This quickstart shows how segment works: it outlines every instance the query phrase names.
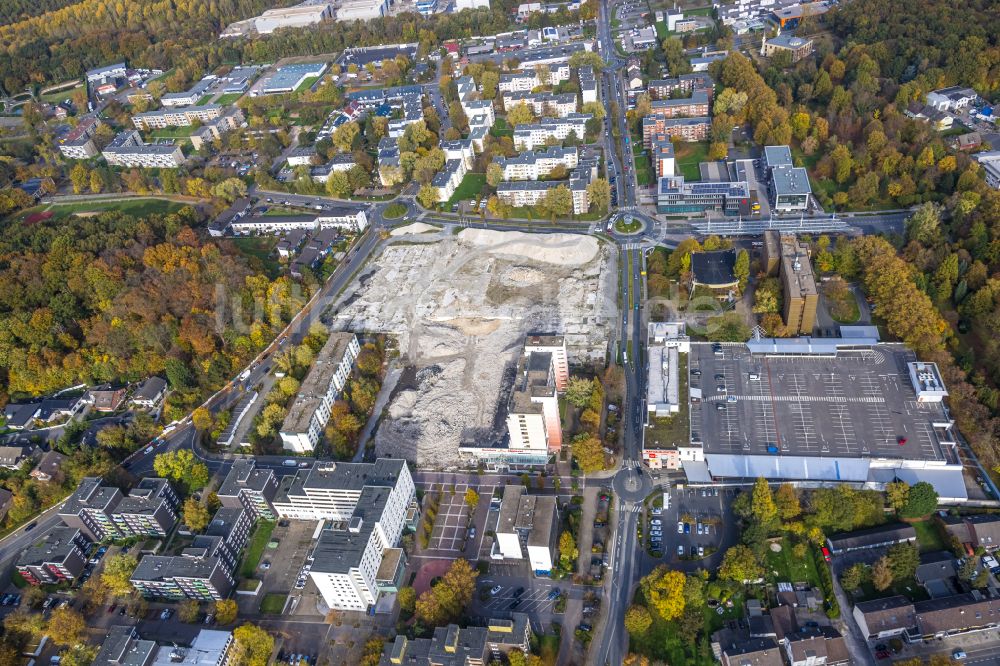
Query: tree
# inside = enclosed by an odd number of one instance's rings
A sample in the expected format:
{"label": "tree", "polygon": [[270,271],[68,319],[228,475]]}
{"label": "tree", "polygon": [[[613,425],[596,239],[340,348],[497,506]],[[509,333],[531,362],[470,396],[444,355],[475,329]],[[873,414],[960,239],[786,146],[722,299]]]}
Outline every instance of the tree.
{"label": "tree", "polygon": [[217,184],[211,189],[214,196],[230,203],[247,195],[247,187],[245,182],[238,178],[233,177],[222,181]]}
{"label": "tree", "polygon": [[417,198],[421,205],[427,208],[433,208],[439,199],[439,189],[436,187],[428,183],[421,186],[417,194]]}
{"label": "tree", "polygon": [[[82,644],[78,644],[64,650],[60,654],[60,666],[91,666],[98,652],[98,647]],[[0,666],[16,666],[4,662],[0,655]]]}
{"label": "tree", "polygon": [[728,155],[728,144],[724,141],[713,141],[710,145],[707,158],[712,161],[725,160]]}
{"label": "tree", "polygon": [[130,594],[133,590],[130,579],[139,561],[133,555],[120,553],[108,558],[100,579],[104,588],[113,595],[121,597]]}
{"label": "tree", "polygon": [[575,407],[582,408],[586,406],[589,402],[594,388],[593,382],[583,378],[574,376],[569,379],[565,395],[566,400]]}
{"label": "tree", "polygon": [[592,67],[596,73],[600,72],[606,65],[605,61],[598,53],[590,51],[578,51],[571,55],[568,62],[569,66],[573,68],[584,67]]}
{"label": "tree", "polygon": [[576,569],[575,564],[579,554],[578,548],[571,532],[567,530],[560,535],[559,546],[560,560],[564,569],[572,571]]}
{"label": "tree", "polygon": [[101,192],[104,188],[104,181],[99,172],[95,170],[90,172],[89,181],[90,188],[92,193],[97,194]]}
{"label": "tree", "polygon": [[86,189],[90,182],[90,174],[85,165],[81,163],[76,163],[70,171],[70,178],[74,194],[80,194]]}
{"label": "tree", "polygon": [[781,520],[786,522],[799,516],[801,512],[801,507],[798,494],[793,485],[785,483],[780,485],[774,495],[774,501],[777,511],[778,516]]}
{"label": "tree", "polygon": [[219,625],[227,625],[235,622],[238,614],[238,606],[235,600],[219,600],[214,602],[213,611],[215,622]]}
{"label": "tree", "polygon": [[21,638],[25,641],[33,637],[38,638],[45,634],[46,626],[46,621],[43,615],[39,613],[28,612],[26,609],[18,609],[5,617],[3,622],[6,636],[14,635]]}
{"label": "tree", "polygon": [[985,582],[980,570],[978,560],[972,556],[964,559],[957,572],[959,579],[964,580],[974,587],[982,587]]}
{"label": "tree", "polygon": [[641,636],[645,634],[652,624],[652,618],[647,608],[633,603],[626,612],[624,619],[624,626],[630,635],[635,636]]}
{"label": "tree", "polygon": [[204,487],[209,482],[209,474],[207,466],[203,463],[197,461],[192,451],[187,449],[183,449],[175,451],[159,454],[154,458],[154,470],[158,476],[168,479],[175,485],[181,488],[186,494]]}
{"label": "tree", "polygon": [[542,215],[551,218],[564,217],[569,215],[574,211],[572,193],[566,185],[558,185],[557,187],[549,189],[538,203],[536,207]]}
{"label": "tree", "polygon": [[514,126],[525,124],[529,124],[534,122],[535,118],[531,108],[524,102],[520,102],[507,111],[507,121],[509,125]]}
{"label": "tree", "polygon": [[497,162],[492,162],[487,166],[486,173],[486,181],[491,187],[496,188],[503,180],[504,173],[502,168]]}
{"label": "tree", "polygon": [[198,533],[203,531],[208,525],[210,521],[210,516],[207,507],[193,497],[188,497],[183,504],[183,522],[190,528],[192,532]]}
{"label": "tree", "polygon": [[408,613],[413,613],[415,609],[416,595],[414,588],[409,586],[405,586],[400,588],[397,594],[397,599],[402,610]]}
{"label": "tree", "polygon": [[892,572],[894,580],[901,581],[909,579],[914,577],[919,561],[919,552],[916,545],[908,542],[894,544],[889,547],[886,553],[886,557],[890,568]]}
{"label": "tree", "polygon": [[872,568],[871,575],[872,582],[877,591],[883,591],[887,589],[892,585],[893,579],[893,574],[887,557],[884,556],[878,559]]}
{"label": "tree", "polygon": [[181,622],[190,623],[196,622],[200,613],[200,603],[194,599],[186,599],[180,603],[178,610],[178,617]]}
{"label": "tree", "polygon": [[465,504],[469,507],[472,512],[474,512],[479,503],[480,499],[479,495],[476,490],[472,488],[468,488],[465,493],[464,500]]}
{"label": "tree", "polygon": [[852,591],[860,588],[863,584],[871,579],[871,567],[863,563],[856,563],[845,570],[841,576],[841,584],[844,589],[848,591]]}
{"label": "tree", "polygon": [[68,647],[82,643],[86,637],[87,625],[83,615],[75,609],[67,607],[57,607],[51,614],[46,624],[46,633],[56,645]]}
{"label": "tree", "polygon": [[769,526],[774,522],[777,517],[777,508],[769,485],[766,479],[759,477],[756,481],[752,492],[751,509],[753,518],[758,524]]}
{"label": "tree", "polygon": [[353,149],[354,143],[360,133],[360,128],[357,122],[352,121],[343,124],[334,131],[331,137],[333,144],[342,152],[349,152]]}
{"label": "tree", "polygon": [[609,181],[603,178],[597,178],[590,182],[587,187],[587,192],[591,207],[601,214],[606,213],[609,209],[611,198],[611,187]]}
{"label": "tree", "polygon": [[886,495],[887,501],[890,507],[898,513],[907,503],[910,487],[906,482],[900,481],[896,481],[886,484]]}
{"label": "tree", "polygon": [[926,245],[931,243],[938,238],[941,219],[941,207],[934,203],[929,202],[921,205],[914,212],[905,222],[906,235],[908,240],[920,242]]}
{"label": "tree", "polygon": [[739,281],[741,289],[745,288],[749,275],[750,270],[749,253],[744,249],[740,249],[735,260],[734,267],[734,274]]}
{"label": "tree", "polygon": [[571,440],[571,451],[581,471],[586,474],[602,470],[605,464],[604,454],[600,440],[590,433],[580,433]]}
{"label": "tree", "polygon": [[938,495],[933,486],[927,482],[919,482],[910,487],[905,505],[899,513],[901,517],[908,519],[920,518],[928,515],[937,509]]}
{"label": "tree", "polygon": [[251,624],[245,624],[233,630],[233,646],[230,658],[233,666],[267,666],[274,646],[274,639],[266,630]]}
{"label": "tree", "polygon": [[191,414],[192,423],[198,431],[208,431],[212,429],[213,425],[213,418],[211,413],[206,407],[198,407]]}
{"label": "tree", "polygon": [[466,559],[456,559],[448,571],[435,586],[421,594],[415,605],[416,617],[427,626],[442,626],[458,619],[472,598],[475,588],[477,573]]}
{"label": "tree", "polygon": [[746,546],[739,544],[728,549],[719,568],[718,574],[720,579],[743,583],[757,580],[763,575],[763,571],[756,556],[752,550]]}
{"label": "tree", "polygon": [[684,590],[685,586],[685,576],[682,572],[669,570],[665,565],[660,565],[652,572],[641,580],[640,585],[649,609],[656,612],[663,621],[670,621],[680,617],[684,610],[685,604]]}

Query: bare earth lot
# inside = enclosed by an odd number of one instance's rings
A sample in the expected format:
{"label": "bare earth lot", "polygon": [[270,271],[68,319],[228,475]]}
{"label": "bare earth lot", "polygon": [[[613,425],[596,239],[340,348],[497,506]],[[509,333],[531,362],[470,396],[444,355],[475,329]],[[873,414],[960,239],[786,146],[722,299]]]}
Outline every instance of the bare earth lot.
{"label": "bare earth lot", "polygon": [[345,292],[338,310],[336,327],[359,332],[383,332],[396,337],[404,364],[412,368],[411,379],[401,384],[376,435],[376,453],[403,457],[428,467],[445,468],[457,465],[459,443],[487,431],[502,431],[502,420],[498,418],[498,402],[509,388],[514,363],[527,333],[548,333],[565,335],[571,363],[604,360],[617,318],[615,289],[615,254],[596,238],[567,234],[538,235],[467,228],[458,234],[399,235],[397,242],[386,247],[354,285]]}

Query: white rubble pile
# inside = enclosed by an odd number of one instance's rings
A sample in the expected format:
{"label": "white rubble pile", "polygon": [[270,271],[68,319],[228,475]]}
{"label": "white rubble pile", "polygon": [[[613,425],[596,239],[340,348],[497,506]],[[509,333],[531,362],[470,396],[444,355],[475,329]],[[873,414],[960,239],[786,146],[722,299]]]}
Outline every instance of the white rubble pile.
{"label": "white rubble pile", "polygon": [[594,237],[566,234],[534,234],[470,229],[436,242],[388,245],[370,264],[365,276],[343,295],[335,327],[346,330],[388,333],[397,339],[403,362],[417,369],[417,388],[398,391],[376,435],[376,452],[413,460],[422,466],[445,468],[458,464],[458,446],[472,429],[489,428],[493,423],[503,382],[504,367],[514,362],[528,333],[548,333],[565,335],[571,362],[603,361],[617,321],[615,253]]}

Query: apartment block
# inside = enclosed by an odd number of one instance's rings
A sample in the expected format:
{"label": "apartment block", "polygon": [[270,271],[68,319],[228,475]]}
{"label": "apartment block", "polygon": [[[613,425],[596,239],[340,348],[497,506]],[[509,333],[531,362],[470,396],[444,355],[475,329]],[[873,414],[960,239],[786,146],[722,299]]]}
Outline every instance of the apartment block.
{"label": "apartment block", "polygon": [[420,638],[411,640],[399,634],[392,644],[387,644],[378,666],[391,666],[403,664],[410,666],[436,666],[444,664],[451,666],[480,666],[495,661],[501,661],[511,650],[518,649],[525,654],[529,653],[532,634],[530,622],[526,614],[514,612],[509,619],[490,618],[485,627],[461,628],[455,624],[436,628],[431,639]]}
{"label": "apartment block", "polygon": [[458,188],[467,172],[467,168],[464,160],[458,159],[450,159],[445,164],[444,168],[434,176],[430,185],[437,189],[437,202],[447,202]]}
{"label": "apartment block", "polygon": [[74,582],[83,572],[87,563],[87,553],[92,541],[78,527],[56,527],[42,539],[23,551],[16,561],[15,566],[20,575],[32,585],[49,584],[57,584],[61,582]]}
{"label": "apartment block", "polygon": [[533,150],[538,147],[543,147],[552,142],[558,142],[565,141],[572,133],[581,141],[585,138],[587,121],[592,118],[592,114],[572,113],[562,118],[542,118],[536,123],[520,125],[514,128],[513,141],[518,151]]}
{"label": "apartment block", "polygon": [[385,585],[396,587],[405,561],[397,547],[409,511],[415,504],[415,486],[405,461],[397,459],[379,459],[374,463],[340,463],[324,461],[283,480],[275,505],[282,517],[326,521],[312,554],[312,567],[310,575],[328,606],[333,609],[364,611],[377,602]]}
{"label": "apartment block", "polygon": [[556,390],[563,393],[568,386],[569,376],[569,368],[568,355],[564,337],[556,335],[530,335],[525,338],[524,353],[529,355],[535,353],[549,354],[551,358],[551,371]]}
{"label": "apartment block", "polygon": [[455,80],[457,88],[459,102],[468,119],[472,119],[481,118],[476,124],[484,124],[491,127],[495,121],[495,115],[492,101],[483,99],[477,97],[477,89],[472,76],[465,76]]}
{"label": "apartment block", "polygon": [[59,140],[59,149],[63,156],[69,159],[89,159],[96,156],[98,152],[93,140],[93,136],[102,123],[99,118],[92,116],[86,116],[80,120],[77,126]]}
{"label": "apartment block", "polygon": [[110,627],[93,662],[93,666],[151,666],[159,649],[155,641],[141,639],[135,627],[122,625]]}
{"label": "apartment block", "polygon": [[494,552],[501,559],[528,559],[532,570],[539,576],[550,576],[556,556],[558,532],[558,511],[555,497],[527,495],[523,486],[509,485],[505,487],[495,531],[496,537]]}
{"label": "apartment block", "polygon": [[189,136],[193,150],[200,150],[203,145],[220,139],[226,134],[244,124],[245,120],[242,110],[235,106],[227,108],[219,117],[206,123]]}
{"label": "apartment block", "polygon": [[86,477],[80,481],[78,488],[65,502],[59,512],[60,519],[68,526],[80,529],[92,540],[97,541],[117,538],[121,535],[114,521],[111,517],[111,513],[120,502],[124,494],[116,487],[101,486],[101,479],[96,477]]}
{"label": "apartment block", "polygon": [[333,404],[346,384],[355,360],[360,352],[360,346],[356,336],[351,333],[333,332],[318,354],[311,369],[301,385],[298,394],[283,423],[280,433],[284,448],[299,453],[312,451],[316,446],[330,415]]}
{"label": "apartment block", "polygon": [[578,70],[578,76],[581,94],[581,104],[586,104],[592,102],[597,102],[597,93],[598,87],[596,78],[592,67],[580,67]]}
{"label": "apartment block", "polygon": [[189,126],[197,122],[207,123],[221,116],[225,108],[217,104],[209,104],[200,106],[187,106],[146,112],[133,115],[131,119],[137,130],[150,130],[170,127]]}
{"label": "apartment block", "polygon": [[177,522],[179,503],[179,498],[167,480],[159,478],[143,478],[109,513],[119,534],[130,536],[144,535],[165,537]]}
{"label": "apartment block", "polygon": [[446,161],[453,160],[461,160],[464,164],[467,170],[471,170],[474,166],[476,152],[473,143],[470,139],[459,139],[461,140],[441,141],[439,145],[445,155]]}
{"label": "apartment block", "polygon": [[507,424],[511,449],[550,453],[560,451],[562,443],[562,436],[553,353],[548,351],[524,351],[519,360],[513,387],[508,403]]}
{"label": "apartment block", "polygon": [[577,168],[578,162],[578,152],[576,147],[561,148],[555,145],[543,150],[524,152],[517,156],[509,158],[499,157],[493,159],[503,171],[503,180],[507,181],[530,180],[537,180],[548,175],[555,169],[561,166],[570,171]]}
{"label": "apartment block", "polygon": [[570,190],[573,201],[573,214],[583,214],[589,210],[590,202],[587,188],[593,177],[594,168],[581,165],[571,173],[569,181],[509,181],[500,183],[497,189],[497,195],[500,200],[514,207],[525,207],[537,205],[549,190],[561,186],[566,186]]}
{"label": "apartment block", "polygon": [[670,136],[663,134],[659,134],[651,139],[651,144],[653,159],[653,164],[656,178],[661,178],[674,176],[676,167],[674,146]]}
{"label": "apartment block", "polygon": [[544,85],[556,85],[570,78],[570,68],[566,65],[554,65],[552,66],[541,66],[514,73],[501,74],[498,89],[500,93],[511,92],[527,92]]}
{"label": "apartment block", "polygon": [[650,115],[665,118],[694,117],[708,116],[710,103],[709,94],[704,90],[695,90],[689,98],[671,98],[652,100]]}
{"label": "apartment block", "polygon": [[666,118],[654,115],[643,117],[642,126],[644,148],[650,148],[653,136],[664,134],[670,137],[678,137],[685,141],[702,141],[708,138],[711,126],[711,120],[708,116],[692,118]]}
{"label": "apartment block", "polygon": [[153,168],[175,168],[184,163],[185,159],[179,144],[145,144],[137,130],[127,130],[118,134],[112,142],[103,149],[102,154],[108,164],[113,166]]}
{"label": "apartment block", "polygon": [[254,519],[273,520],[276,515],[272,504],[278,488],[278,478],[271,469],[256,469],[254,459],[237,459],[234,463],[217,493],[219,499],[223,507],[246,509]]}
{"label": "apartment block", "polygon": [[787,331],[792,335],[811,335],[816,322],[816,313],[818,302],[818,292],[815,277],[812,270],[808,245],[800,242],[793,236],[783,236],[781,240],[781,251],[780,272],[783,289],[783,315]]}
{"label": "apartment block", "polygon": [[572,93],[557,94],[547,93],[515,92],[508,92],[503,94],[503,102],[505,110],[509,111],[520,104],[525,104],[535,116],[544,116],[565,117],[577,110],[577,96]]}
{"label": "apartment block", "polygon": [[667,100],[678,94],[691,95],[697,90],[704,91],[710,99],[714,88],[714,81],[708,73],[691,73],[668,79],[652,80],[648,83],[647,90],[653,100]]}

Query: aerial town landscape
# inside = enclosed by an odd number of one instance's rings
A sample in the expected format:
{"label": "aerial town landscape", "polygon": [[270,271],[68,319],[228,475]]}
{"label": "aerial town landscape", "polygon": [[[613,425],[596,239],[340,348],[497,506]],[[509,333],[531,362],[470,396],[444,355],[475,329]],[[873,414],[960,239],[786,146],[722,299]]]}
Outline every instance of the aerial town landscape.
{"label": "aerial town landscape", "polygon": [[991,0],[555,0],[3,0],[0,16],[0,666],[705,666],[1000,665],[1000,127],[1000,12]]}

